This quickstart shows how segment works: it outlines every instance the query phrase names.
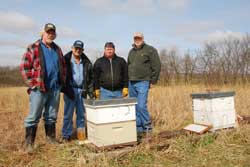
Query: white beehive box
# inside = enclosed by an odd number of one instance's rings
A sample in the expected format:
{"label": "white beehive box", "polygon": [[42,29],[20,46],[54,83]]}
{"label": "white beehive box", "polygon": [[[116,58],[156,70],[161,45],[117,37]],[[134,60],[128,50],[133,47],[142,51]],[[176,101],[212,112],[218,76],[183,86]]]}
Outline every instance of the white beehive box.
{"label": "white beehive box", "polygon": [[191,95],[193,100],[193,110],[194,122],[195,124],[199,124],[212,125],[212,129],[209,131],[214,131],[220,129],[235,127],[237,126],[236,119],[235,107],[234,102],[234,97],[235,93],[233,92],[225,92],[221,93],[217,92],[211,92],[213,93],[209,93],[193,94]]}
{"label": "white beehive box", "polygon": [[85,100],[85,104],[87,121],[87,126],[88,140],[93,144],[98,147],[105,147],[126,144],[133,143],[137,142],[136,122],[136,118],[135,109],[136,99],[130,98],[126,99],[122,99],[102,100]]}

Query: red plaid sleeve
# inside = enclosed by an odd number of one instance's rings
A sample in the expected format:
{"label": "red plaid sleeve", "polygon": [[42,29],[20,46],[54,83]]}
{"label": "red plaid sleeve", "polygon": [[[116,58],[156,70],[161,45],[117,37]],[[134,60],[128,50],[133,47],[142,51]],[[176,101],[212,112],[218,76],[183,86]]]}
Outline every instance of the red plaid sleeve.
{"label": "red plaid sleeve", "polygon": [[30,45],[27,49],[26,54],[25,52],[22,58],[20,66],[20,70],[22,77],[24,81],[27,86],[32,87],[33,85],[33,76],[32,71],[33,65],[34,51]]}

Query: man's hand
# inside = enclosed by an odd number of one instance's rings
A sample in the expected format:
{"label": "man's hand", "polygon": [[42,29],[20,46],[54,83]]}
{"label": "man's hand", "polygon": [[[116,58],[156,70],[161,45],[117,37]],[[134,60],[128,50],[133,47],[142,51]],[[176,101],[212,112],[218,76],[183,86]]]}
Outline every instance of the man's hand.
{"label": "man's hand", "polygon": [[154,88],[154,84],[150,83],[149,88],[150,89]]}
{"label": "man's hand", "polygon": [[128,95],[128,88],[124,88],[123,87],[122,92],[123,97],[127,97]]}
{"label": "man's hand", "polygon": [[98,90],[95,90],[95,95],[96,99],[100,99],[100,89],[96,89]]}
{"label": "man's hand", "polygon": [[27,89],[27,93],[30,94],[32,90],[35,90],[36,88],[36,86],[34,86],[32,87]]}

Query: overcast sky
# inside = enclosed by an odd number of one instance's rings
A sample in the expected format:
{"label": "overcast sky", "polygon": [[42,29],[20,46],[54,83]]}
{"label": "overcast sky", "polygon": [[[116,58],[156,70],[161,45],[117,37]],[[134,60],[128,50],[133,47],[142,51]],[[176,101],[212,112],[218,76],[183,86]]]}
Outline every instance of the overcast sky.
{"label": "overcast sky", "polygon": [[128,51],[131,47],[133,33],[137,31],[143,32],[145,37],[146,42],[154,46],[158,49],[176,47],[183,51],[190,49],[193,50],[202,46],[203,41],[223,39],[228,36],[240,37],[244,34],[249,32],[250,28],[250,0],[67,0],[44,0],[40,1],[36,0],[0,0],[1,4],[0,9],[0,65],[18,65],[27,45],[39,39],[39,31],[42,30],[45,23],[51,22],[56,24],[58,36],[56,41],[62,48],[64,53],[68,52],[74,41],[78,39],[82,40],[85,44],[86,53],[93,59],[102,55],[104,43],[111,40],[115,43],[117,52],[120,56],[126,57]]}

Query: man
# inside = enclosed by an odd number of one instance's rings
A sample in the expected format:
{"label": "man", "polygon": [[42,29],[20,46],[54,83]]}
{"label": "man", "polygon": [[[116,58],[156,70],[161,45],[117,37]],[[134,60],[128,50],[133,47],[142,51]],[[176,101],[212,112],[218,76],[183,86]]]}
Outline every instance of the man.
{"label": "man", "polygon": [[83,98],[87,98],[87,93],[91,99],[94,97],[93,78],[92,65],[90,61],[84,53],[83,54],[84,49],[84,45],[82,41],[78,40],[74,42],[72,47],[72,51],[68,52],[64,57],[66,62],[67,69],[66,84],[65,88],[63,89],[64,95],[64,118],[62,131],[63,141],[69,141],[73,131],[73,122],[72,120],[75,107],[76,109],[76,114],[77,136],[85,136],[84,120],[84,116],[85,110],[83,104]]}
{"label": "man", "polygon": [[58,111],[60,96],[60,91],[61,87],[65,84],[65,78],[66,70],[62,52],[59,46],[58,46],[53,42],[56,37],[56,28],[54,24],[49,23],[44,26],[44,30],[42,34],[42,38],[37,41],[29,46],[28,47],[26,52],[23,56],[20,67],[20,71],[23,79],[29,88],[28,87],[28,91],[30,98],[30,110],[29,114],[25,120],[26,134],[25,138],[26,140],[26,147],[28,152],[32,152],[34,144],[36,134],[37,126],[42,115],[42,113],[45,122],[45,126],[46,138],[48,142],[52,144],[56,144],[57,142],[55,138],[56,132],[56,123]]}
{"label": "man", "polygon": [[149,89],[154,84],[156,84],[160,74],[161,66],[160,60],[157,51],[153,46],[147,45],[144,41],[144,37],[142,33],[134,33],[134,42],[133,47],[130,51],[128,57],[128,64],[129,86],[129,93],[130,97],[133,97],[137,98],[136,113],[137,132],[139,133],[150,132],[152,129],[150,117],[147,107],[147,101]]}
{"label": "man", "polygon": [[128,79],[127,66],[126,62],[123,58],[119,57],[115,54],[115,45],[111,42],[107,42],[104,47],[104,56],[96,60],[95,64],[94,65],[94,76],[95,90],[95,94],[97,99],[108,99],[126,97],[128,94]]}

